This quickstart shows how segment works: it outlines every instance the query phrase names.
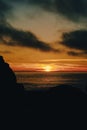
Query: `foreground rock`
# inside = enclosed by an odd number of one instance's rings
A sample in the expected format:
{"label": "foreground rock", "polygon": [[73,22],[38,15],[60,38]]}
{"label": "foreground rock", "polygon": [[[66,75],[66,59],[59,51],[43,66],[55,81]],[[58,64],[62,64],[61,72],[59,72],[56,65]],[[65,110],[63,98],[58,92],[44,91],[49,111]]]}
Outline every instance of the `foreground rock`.
{"label": "foreground rock", "polygon": [[13,115],[14,111],[16,113],[18,112],[19,114],[19,110],[22,110],[24,103],[24,88],[22,84],[17,84],[17,80],[15,75],[11,68],[10,68],[9,64],[7,64],[4,60],[2,56],[0,56],[0,98],[1,108],[4,112],[4,113],[6,112],[7,113],[11,112],[10,113],[12,112]]}

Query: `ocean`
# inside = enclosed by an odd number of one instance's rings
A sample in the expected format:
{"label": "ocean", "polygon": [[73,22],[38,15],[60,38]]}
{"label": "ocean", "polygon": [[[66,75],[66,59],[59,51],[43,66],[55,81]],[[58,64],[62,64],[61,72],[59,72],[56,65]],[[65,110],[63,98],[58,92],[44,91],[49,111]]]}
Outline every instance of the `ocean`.
{"label": "ocean", "polygon": [[87,86],[87,72],[15,72],[17,78],[17,82],[20,83],[22,83],[23,84],[25,89],[28,90],[33,89],[31,90],[35,89],[39,89],[53,87],[63,84],[65,84],[70,85],[74,87],[78,87],[82,89],[84,91]]}

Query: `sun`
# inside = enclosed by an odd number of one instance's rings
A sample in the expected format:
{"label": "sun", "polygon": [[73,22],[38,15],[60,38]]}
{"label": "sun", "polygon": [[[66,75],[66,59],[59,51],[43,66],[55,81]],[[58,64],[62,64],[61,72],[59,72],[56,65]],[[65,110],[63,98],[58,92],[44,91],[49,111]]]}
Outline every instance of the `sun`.
{"label": "sun", "polygon": [[50,65],[44,67],[44,71],[48,72],[52,71],[52,66],[48,66]]}

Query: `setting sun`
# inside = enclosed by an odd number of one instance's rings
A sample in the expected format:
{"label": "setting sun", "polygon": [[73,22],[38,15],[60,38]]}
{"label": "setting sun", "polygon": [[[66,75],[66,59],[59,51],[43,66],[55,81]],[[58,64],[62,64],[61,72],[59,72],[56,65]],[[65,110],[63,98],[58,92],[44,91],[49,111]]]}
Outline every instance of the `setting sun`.
{"label": "setting sun", "polygon": [[45,66],[44,69],[44,71],[48,72],[52,71],[52,66]]}

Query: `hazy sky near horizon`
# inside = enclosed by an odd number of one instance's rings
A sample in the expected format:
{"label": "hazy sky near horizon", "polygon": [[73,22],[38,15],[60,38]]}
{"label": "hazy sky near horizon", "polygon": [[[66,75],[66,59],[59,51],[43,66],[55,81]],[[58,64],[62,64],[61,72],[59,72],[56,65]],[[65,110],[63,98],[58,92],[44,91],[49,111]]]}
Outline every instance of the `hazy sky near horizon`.
{"label": "hazy sky near horizon", "polygon": [[[50,62],[55,64],[55,62],[58,63],[60,62],[59,59],[66,59],[64,62],[67,63],[67,59],[68,59],[68,65],[73,63],[74,59],[74,63],[86,67],[87,52],[87,0],[56,0],[0,0],[0,55],[2,55],[8,63],[10,63],[14,65],[17,64],[39,63],[41,62],[50,63]],[[85,59],[84,61],[82,60]]]}

